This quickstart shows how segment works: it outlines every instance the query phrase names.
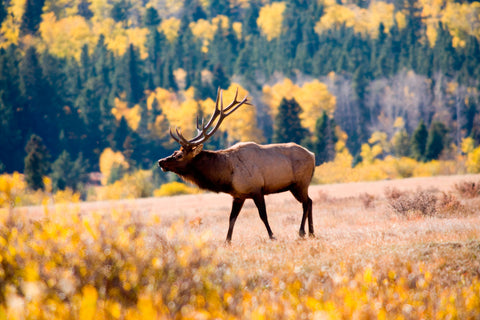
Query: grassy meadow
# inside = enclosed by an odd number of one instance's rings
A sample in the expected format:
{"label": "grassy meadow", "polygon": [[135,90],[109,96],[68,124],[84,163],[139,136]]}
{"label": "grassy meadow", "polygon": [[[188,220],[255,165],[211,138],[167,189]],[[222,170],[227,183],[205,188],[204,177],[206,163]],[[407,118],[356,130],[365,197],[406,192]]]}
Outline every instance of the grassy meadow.
{"label": "grassy meadow", "polygon": [[225,244],[231,200],[228,195],[210,193],[130,200],[87,202],[2,209],[0,232],[0,319],[322,319],[479,319],[480,309],[480,174],[311,186],[316,238],[301,239],[297,236],[301,217],[301,206],[289,193],[267,196],[267,208],[270,224],[278,240],[270,241],[253,202],[247,201],[236,223],[231,246]]}

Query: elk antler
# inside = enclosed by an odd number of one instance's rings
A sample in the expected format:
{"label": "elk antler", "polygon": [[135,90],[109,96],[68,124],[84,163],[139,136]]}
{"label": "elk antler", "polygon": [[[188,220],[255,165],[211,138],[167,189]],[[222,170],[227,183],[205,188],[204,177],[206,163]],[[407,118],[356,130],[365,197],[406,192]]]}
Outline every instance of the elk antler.
{"label": "elk antler", "polygon": [[[247,100],[247,95],[243,100],[239,101],[237,100],[238,92],[238,88],[237,88],[234,99],[227,107],[223,108],[223,91],[219,88],[217,92],[217,96],[216,100],[215,109],[207,124],[204,123],[202,118],[201,124],[197,116],[197,128],[198,134],[193,138],[189,140],[183,137],[180,130],[176,127],[176,137],[170,127],[170,134],[174,140],[185,148],[191,148],[196,146],[202,144],[210,138],[216,131],[225,118],[231,114],[236,110],[243,104],[251,105]],[[215,125],[211,128],[215,121],[216,121]],[[220,108],[218,107],[220,102]]]}

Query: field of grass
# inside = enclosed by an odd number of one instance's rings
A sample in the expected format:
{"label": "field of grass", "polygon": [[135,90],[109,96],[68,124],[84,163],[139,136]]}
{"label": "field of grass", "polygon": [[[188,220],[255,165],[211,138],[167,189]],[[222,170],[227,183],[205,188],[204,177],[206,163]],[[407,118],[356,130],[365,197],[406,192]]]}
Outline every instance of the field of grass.
{"label": "field of grass", "polygon": [[236,223],[231,246],[225,244],[231,200],[229,195],[207,193],[172,197],[17,208],[3,214],[0,230],[0,318],[146,319],[432,319],[478,319],[480,310],[480,175],[469,175],[313,186],[309,190],[314,203],[313,209],[316,238],[302,240],[297,235],[301,217],[301,205],[288,193],[268,196],[266,200],[269,221],[277,240],[270,241],[253,202],[247,201]]}

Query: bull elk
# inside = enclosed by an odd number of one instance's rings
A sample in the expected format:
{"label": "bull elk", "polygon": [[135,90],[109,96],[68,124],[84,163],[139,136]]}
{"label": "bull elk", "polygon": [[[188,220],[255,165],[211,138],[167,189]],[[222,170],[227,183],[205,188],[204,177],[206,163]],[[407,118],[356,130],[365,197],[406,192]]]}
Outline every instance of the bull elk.
{"label": "bull elk", "polygon": [[217,130],[225,118],[237,110],[240,106],[249,104],[246,96],[242,101],[237,101],[238,93],[237,89],[234,99],[227,107],[223,107],[222,91],[218,90],[214,111],[207,123],[197,121],[198,134],[190,140],[186,139],[177,127],[174,134],[170,128],[170,135],[181,147],[171,155],[158,161],[159,165],[163,171],[172,171],[185,180],[192,182],[201,188],[212,191],[228,193],[234,198],[229,220],[229,225],[226,242],[230,243],[235,222],[246,199],[253,199],[270,238],[275,239],[268,222],[264,196],[268,194],[290,191],[298,202],[302,203],[303,213],[299,231],[301,237],[305,236],[305,222],[308,217],[309,236],[314,237],[314,232],[312,216],[312,201],[308,194],[308,188],[312,178],[315,166],[314,154],[294,143],[261,145],[251,142],[238,143],[227,149],[216,151],[203,151],[203,145]]}

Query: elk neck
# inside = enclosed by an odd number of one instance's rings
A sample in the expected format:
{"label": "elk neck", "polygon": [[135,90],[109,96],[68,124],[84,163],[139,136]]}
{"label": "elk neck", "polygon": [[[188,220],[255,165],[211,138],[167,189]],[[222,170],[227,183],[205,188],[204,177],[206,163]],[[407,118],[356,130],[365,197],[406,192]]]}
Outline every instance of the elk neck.
{"label": "elk neck", "polygon": [[202,151],[195,157],[182,175],[186,180],[192,182],[201,188],[215,192],[220,192],[231,193],[232,187],[233,167],[229,159],[228,155],[222,151]]}

